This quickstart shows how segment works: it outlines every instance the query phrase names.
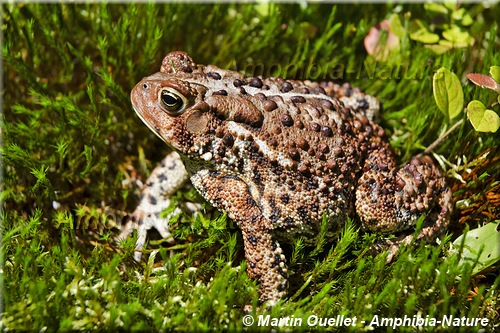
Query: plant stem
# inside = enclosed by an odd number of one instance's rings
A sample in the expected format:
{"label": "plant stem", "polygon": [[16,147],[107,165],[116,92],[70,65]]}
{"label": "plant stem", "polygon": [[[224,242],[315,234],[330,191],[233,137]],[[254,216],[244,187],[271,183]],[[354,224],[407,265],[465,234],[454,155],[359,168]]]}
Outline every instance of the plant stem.
{"label": "plant stem", "polygon": [[430,145],[421,153],[416,156],[416,157],[420,157],[427,154],[431,151],[437,146],[452,132],[459,126],[463,123],[463,119],[461,119],[461,120],[457,122],[447,131],[437,139]]}

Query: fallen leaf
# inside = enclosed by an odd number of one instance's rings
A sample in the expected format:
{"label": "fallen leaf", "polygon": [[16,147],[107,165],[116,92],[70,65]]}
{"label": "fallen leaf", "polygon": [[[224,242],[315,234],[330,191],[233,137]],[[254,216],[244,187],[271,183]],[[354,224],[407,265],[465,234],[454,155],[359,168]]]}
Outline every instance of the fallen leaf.
{"label": "fallen leaf", "polygon": [[482,74],[472,73],[467,75],[467,78],[475,84],[483,88],[488,88],[496,91],[500,93],[500,86],[492,77]]}
{"label": "fallen leaf", "polygon": [[[376,26],[372,27],[367,35],[364,40],[364,45],[366,50],[368,54],[372,55],[379,60],[383,60],[387,59],[391,51],[399,48],[400,41],[396,34],[390,30],[390,20],[385,20]],[[387,37],[382,44],[381,37],[384,30],[387,34]]]}

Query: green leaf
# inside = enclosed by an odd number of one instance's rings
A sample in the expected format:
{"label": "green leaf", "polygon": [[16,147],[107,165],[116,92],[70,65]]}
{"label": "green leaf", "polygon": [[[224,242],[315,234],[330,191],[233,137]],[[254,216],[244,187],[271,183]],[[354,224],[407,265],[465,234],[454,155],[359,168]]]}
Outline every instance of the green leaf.
{"label": "green leaf", "polygon": [[443,1],[443,5],[450,11],[452,11],[456,10],[458,6],[457,2],[459,1],[457,0],[446,0],[448,1]]}
{"label": "green leaf", "polygon": [[443,14],[448,14],[448,10],[444,5],[437,3],[425,3],[424,6],[425,10],[428,11]]}
{"label": "green leaf", "polygon": [[473,39],[468,32],[467,32],[463,30],[459,27],[455,25],[452,25],[450,29],[445,30],[442,34],[444,38],[452,43],[454,47],[466,47],[470,44],[472,43]]}
{"label": "green leaf", "polygon": [[476,131],[483,132],[496,132],[500,126],[500,118],[494,111],[486,109],[482,102],[475,100],[469,103],[467,107],[467,114],[470,121]]}
{"label": "green leaf", "polygon": [[452,19],[456,21],[460,21],[461,25],[464,26],[468,26],[472,24],[473,22],[473,20],[471,16],[468,11],[464,8],[462,7],[452,12]]}
{"label": "green leaf", "polygon": [[403,39],[405,35],[405,29],[402,25],[398,14],[392,14],[389,19],[389,30],[395,34],[399,39]]}
{"label": "green leaf", "polygon": [[500,66],[491,66],[490,69],[490,74],[493,79],[498,83],[500,83]]}
{"label": "green leaf", "polygon": [[443,45],[435,44],[431,45],[425,45],[425,47],[432,50],[435,54],[439,55],[443,54],[451,49],[451,47]]}
{"label": "green leaf", "polygon": [[267,17],[269,14],[271,10],[270,7],[270,3],[266,2],[259,2],[255,7],[255,11],[262,17]]}
{"label": "green leaf", "polygon": [[439,39],[439,35],[430,32],[424,27],[422,27],[422,28],[413,33],[410,34],[410,38],[413,40],[428,44],[433,44],[438,42],[440,38]]}
{"label": "green leaf", "polygon": [[492,265],[500,259],[500,247],[497,245],[500,244],[500,233],[497,229],[498,227],[498,223],[489,223],[477,229],[470,230],[466,235],[463,235],[456,239],[453,244],[459,246],[463,243],[464,245],[462,256],[459,262],[460,267],[466,263],[474,263],[477,257],[478,262],[473,271],[473,275]]}
{"label": "green leaf", "polygon": [[434,75],[433,80],[433,91],[435,100],[438,107],[442,112],[446,116],[451,120],[460,114],[463,108],[464,99],[461,85],[457,76],[442,66]]}

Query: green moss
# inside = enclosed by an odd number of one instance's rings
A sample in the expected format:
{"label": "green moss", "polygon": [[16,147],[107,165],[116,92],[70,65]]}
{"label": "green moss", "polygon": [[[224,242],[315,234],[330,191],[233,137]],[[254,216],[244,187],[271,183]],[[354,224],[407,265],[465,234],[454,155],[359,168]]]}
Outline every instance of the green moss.
{"label": "green moss", "polygon": [[[144,180],[166,151],[164,145],[136,118],[129,101],[129,91],[141,78],[156,71],[167,51],[186,50],[198,63],[210,63],[252,74],[267,73],[290,78],[349,81],[380,98],[384,108],[381,121],[403,162],[433,142],[449,125],[435,105],[432,95],[432,74],[443,65],[462,77],[465,99],[489,101],[489,93],[465,82],[464,75],[471,71],[486,74],[490,65],[499,65],[497,7],[486,9],[481,4],[465,6],[475,19],[469,30],[477,42],[468,49],[455,49],[438,56],[417,42],[409,42],[391,62],[375,61],[367,56],[362,43],[370,28],[392,13],[399,13],[404,28],[412,18],[429,19],[422,5],[358,5],[196,4],[2,4],[3,70],[2,160],[4,166],[2,200],[3,311],[0,326],[4,330],[183,330],[188,331],[243,330],[244,305],[257,304],[257,286],[246,274],[241,235],[234,223],[207,207],[204,215],[193,219],[180,215],[172,232],[177,240],[176,246],[150,241],[145,262],[133,262],[134,238],[117,244],[112,239],[127,212],[133,211],[138,199],[137,178]],[[500,281],[498,270],[471,277],[472,268],[459,266],[459,253],[450,252],[450,236],[439,245],[409,246],[389,265],[385,264],[385,253],[372,256],[367,252],[374,239],[348,223],[339,240],[332,244],[319,235],[315,247],[306,247],[301,239],[286,247],[290,276],[290,297],[271,309],[259,308],[256,314],[305,319],[303,325],[294,329],[308,331],[307,316],[333,317],[339,314],[368,321],[352,331],[365,327],[375,315],[388,317],[448,315],[489,318],[491,330],[499,322],[498,289]],[[470,161],[483,152],[498,156],[498,134],[477,134],[466,121],[434,150],[453,164],[464,156]],[[489,159],[472,171],[478,174],[463,185],[450,177],[457,199],[483,204],[485,189],[491,190],[500,173],[496,159]],[[485,214],[466,220],[473,226],[500,214],[496,205]],[[453,238],[461,234],[460,216],[465,216],[460,210],[454,214],[450,234]],[[177,194],[174,202],[190,199],[203,202],[194,191]]]}

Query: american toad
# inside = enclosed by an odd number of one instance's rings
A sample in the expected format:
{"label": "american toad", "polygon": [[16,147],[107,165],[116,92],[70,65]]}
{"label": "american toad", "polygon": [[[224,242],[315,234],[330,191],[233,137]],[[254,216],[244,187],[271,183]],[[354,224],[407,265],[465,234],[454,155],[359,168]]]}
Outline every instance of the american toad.
{"label": "american toad", "polygon": [[154,226],[166,238],[170,237],[166,221],[158,215],[168,204],[168,198],[189,178],[196,189],[206,200],[235,220],[242,231],[248,274],[260,282],[260,301],[276,301],[286,293],[287,271],[285,256],[278,242],[297,238],[314,239],[324,214],[328,217],[330,234],[341,229],[348,216],[355,217],[362,229],[369,232],[388,233],[403,232],[397,243],[409,243],[417,220],[423,214],[428,214],[417,239],[433,240],[448,225],[452,206],[451,192],[439,171],[428,157],[414,159],[399,169],[383,129],[373,121],[379,107],[377,99],[347,85],[255,77],[249,77],[211,65],[197,65],[185,52],[172,52],[165,57],[160,71],[140,81],[132,91],[131,98],[134,109],[147,126],[173,149],[147,181],[141,202],[134,213],[135,221],[122,232],[122,237],[129,235],[132,228],[139,228],[138,249],[143,247],[147,230]]}

